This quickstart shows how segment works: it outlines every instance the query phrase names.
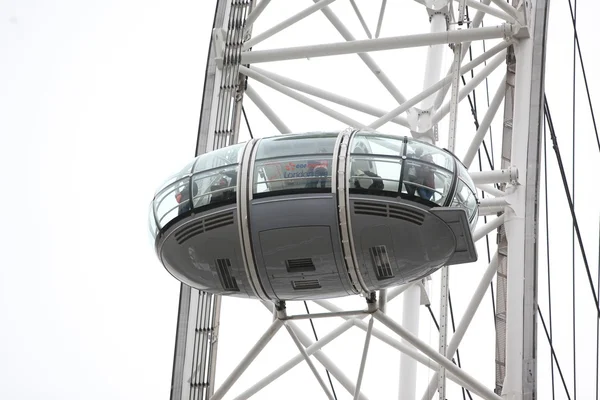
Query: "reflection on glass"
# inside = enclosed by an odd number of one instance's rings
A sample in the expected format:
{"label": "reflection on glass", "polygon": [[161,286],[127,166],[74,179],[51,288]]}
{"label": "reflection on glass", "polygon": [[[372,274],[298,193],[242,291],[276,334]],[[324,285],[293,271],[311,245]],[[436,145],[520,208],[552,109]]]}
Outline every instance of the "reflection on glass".
{"label": "reflection on glass", "polygon": [[375,136],[373,135],[357,134],[353,139],[351,147],[351,154],[368,154],[385,156],[396,157],[402,156],[404,143],[402,138],[379,135]]}
{"label": "reflection on glass", "polygon": [[367,156],[357,156],[351,156],[351,162],[349,184],[350,190],[355,189],[366,189],[370,191],[386,191],[396,193],[398,192],[398,187],[401,174],[401,159],[390,159]]}
{"label": "reflection on glass", "polygon": [[383,194],[388,191],[391,194],[397,194],[401,172],[401,159],[404,145],[403,138],[381,135],[360,133],[355,135],[350,146],[350,173],[348,185],[351,191],[365,191]]}
{"label": "reflection on glass", "polygon": [[451,206],[456,207],[461,207],[467,210],[468,217],[471,222],[475,215],[477,208],[477,203],[475,195],[469,187],[469,186],[459,179],[455,196],[454,197]]}
{"label": "reflection on glass", "polygon": [[238,165],[236,165],[200,174],[195,174],[192,179],[194,190],[192,199],[193,207],[196,208],[208,205],[215,205],[232,203],[236,201]]}
{"label": "reflection on glass", "polygon": [[196,158],[193,170],[194,173],[201,172],[216,168],[230,165],[239,164],[242,153],[241,151],[244,147],[245,143],[238,144],[212,151],[210,153],[204,154]]}
{"label": "reflection on glass", "polygon": [[187,188],[189,185],[189,178],[183,178],[173,183],[162,190],[155,198],[153,204],[154,211],[158,225],[160,230],[163,226],[170,221],[183,212],[187,211],[186,208],[189,208],[190,201],[189,192],[186,192]]}
{"label": "reflection on glass", "polygon": [[171,186],[174,182],[186,177],[190,176],[193,166],[197,159],[194,160],[190,162],[182,169],[176,173],[173,174],[166,179],[164,181],[159,187],[159,189],[154,193],[156,197],[160,192],[166,188]]}
{"label": "reflection on glass", "polygon": [[154,240],[158,234],[158,228],[156,222],[156,215],[154,211],[154,202],[149,203],[149,216],[148,225],[150,237],[152,241],[150,242],[154,245]]}
{"label": "reflection on glass", "polygon": [[434,202],[439,205],[444,205],[446,199],[452,182],[452,175],[445,170],[432,165],[413,160],[406,160],[403,181],[403,192],[411,196],[419,197],[425,200]]}
{"label": "reflection on glass", "polygon": [[256,155],[256,160],[260,160],[283,157],[292,157],[298,155],[327,154],[333,154],[334,147],[337,137],[337,133],[311,133],[307,134],[292,134],[261,139]]}
{"label": "reflection on glass", "polygon": [[[429,144],[408,138],[360,132],[353,137],[350,146],[349,167],[346,172],[347,184],[350,193],[362,193],[403,198],[429,205],[464,207],[467,211],[471,224],[476,224],[477,210],[476,188],[465,167],[449,153]],[[313,133],[311,134],[287,135],[261,139],[257,145],[253,174],[253,193],[255,197],[299,193],[314,193],[331,192],[332,176],[334,167],[333,152],[338,135],[334,133]],[[213,207],[236,203],[239,166],[245,144],[241,143],[199,156],[180,171],[169,178],[157,193],[152,204],[150,230],[153,235],[176,217],[206,207]],[[456,179],[456,192],[450,192]]]}
{"label": "reflection on glass", "polygon": [[236,201],[236,194],[238,166],[245,144],[242,143],[204,154],[196,158],[180,171],[169,178],[155,196],[152,207],[153,213],[158,223],[158,229],[162,229],[165,225],[178,216],[189,212],[193,209],[209,205],[215,206],[233,203]]}
{"label": "reflection on glass", "polygon": [[295,135],[289,135],[272,138],[262,139],[258,146],[254,172],[254,182],[253,193],[265,195],[285,191],[321,192],[323,190],[330,191],[333,160],[333,151],[338,134],[326,133],[317,134]]}
{"label": "reflection on glass", "polygon": [[474,183],[466,168],[460,162],[459,165],[459,176],[470,188],[475,194],[476,192],[476,188]]}
{"label": "reflection on glass", "polygon": [[321,155],[317,154],[312,157],[297,157],[274,160],[262,161],[255,162],[254,187],[254,194],[261,193],[301,189],[318,189],[331,188],[332,156],[327,154]]}
{"label": "reflection on glass", "polygon": [[448,153],[434,146],[414,140],[408,140],[406,157],[410,159],[416,159],[426,161],[453,172],[454,170],[454,161],[452,156]]}

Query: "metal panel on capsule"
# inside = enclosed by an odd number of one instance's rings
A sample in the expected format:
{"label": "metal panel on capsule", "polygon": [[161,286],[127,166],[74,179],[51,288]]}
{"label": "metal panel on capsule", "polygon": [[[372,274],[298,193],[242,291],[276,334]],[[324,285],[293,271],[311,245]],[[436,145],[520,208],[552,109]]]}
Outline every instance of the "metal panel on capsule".
{"label": "metal panel on capsule", "polygon": [[[459,202],[455,197],[456,188],[461,180],[454,171],[462,167],[451,154],[435,147],[415,140],[366,132],[358,132],[352,137],[347,165],[349,173],[348,203],[351,214],[352,236],[362,279],[370,290],[388,287],[390,280],[396,284],[416,280],[430,274],[443,265],[476,260],[476,255],[470,234],[469,221],[475,222],[476,204],[473,184],[467,202]],[[450,205],[457,206],[461,208],[445,208],[445,212],[436,212],[437,208]]]}
{"label": "metal panel on capsule", "polygon": [[357,292],[353,289],[343,262],[343,256],[340,241],[335,198],[331,190],[334,151],[338,135],[330,133],[290,135],[263,139],[257,144],[253,171],[250,198],[250,217],[255,261],[260,277],[269,296],[280,299],[302,299],[345,296]]}

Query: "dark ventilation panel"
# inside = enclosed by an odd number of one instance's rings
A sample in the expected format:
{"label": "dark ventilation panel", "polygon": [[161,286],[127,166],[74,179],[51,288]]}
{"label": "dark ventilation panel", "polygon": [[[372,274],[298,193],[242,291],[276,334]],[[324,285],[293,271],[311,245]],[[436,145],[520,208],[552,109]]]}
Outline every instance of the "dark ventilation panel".
{"label": "dark ventilation panel", "polygon": [[175,233],[175,238],[179,244],[181,244],[195,235],[200,234],[204,232],[204,220],[200,219],[195,221],[188,225],[187,225],[182,229]]}
{"label": "dark ventilation panel", "polygon": [[399,205],[369,202],[358,202],[354,202],[354,213],[357,214],[377,216],[400,219],[418,225],[422,225],[425,217],[423,213],[413,208]]}
{"label": "dark ventilation panel", "polygon": [[234,220],[234,214],[232,210],[230,212],[219,214],[205,218],[204,221],[205,231],[216,229],[221,227],[233,224]]}
{"label": "dark ventilation panel", "polygon": [[381,203],[361,202],[354,202],[354,210],[355,214],[360,214],[387,217],[388,215],[386,204]]}
{"label": "dark ventilation panel", "polygon": [[369,248],[373,263],[376,274],[378,280],[383,280],[391,278],[394,276],[391,267],[389,259],[387,252],[386,247],[382,245]]}
{"label": "dark ventilation panel", "polygon": [[240,291],[236,281],[231,274],[231,261],[228,259],[217,259],[216,261],[217,271],[220,281],[225,290],[230,291]]}
{"label": "dark ventilation panel", "polygon": [[296,259],[286,260],[286,267],[287,271],[291,273],[302,272],[308,272],[316,270],[315,266],[311,258],[302,258],[300,259]]}
{"label": "dark ventilation panel", "polygon": [[394,218],[401,219],[418,225],[422,225],[425,217],[423,213],[413,208],[409,207],[405,207],[401,205],[389,205],[389,217]]}
{"label": "dark ventilation panel", "polygon": [[182,229],[175,233],[175,239],[180,245],[191,238],[199,234],[222,227],[233,224],[234,222],[234,216],[233,211],[228,212],[215,215],[202,219],[197,220],[183,227]]}
{"label": "dark ventilation panel", "polygon": [[292,281],[292,286],[294,290],[304,290],[314,289],[318,289],[322,288],[318,280],[314,279],[312,280],[304,280]]}

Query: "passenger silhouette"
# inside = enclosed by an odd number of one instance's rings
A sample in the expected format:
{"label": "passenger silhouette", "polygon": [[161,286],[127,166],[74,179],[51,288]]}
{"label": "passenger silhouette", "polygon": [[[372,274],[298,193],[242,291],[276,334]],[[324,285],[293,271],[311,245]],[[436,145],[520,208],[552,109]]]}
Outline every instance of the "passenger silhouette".
{"label": "passenger silhouette", "polygon": [[[305,187],[308,188],[326,188],[329,174],[329,168],[330,160],[311,160],[307,162],[308,169],[307,174],[310,177],[316,178],[308,181]],[[321,154],[326,154],[328,150],[322,149],[318,152]]]}
{"label": "passenger silhouette", "polygon": [[220,178],[213,183],[210,188],[211,195],[210,204],[216,204],[222,202],[228,202],[235,199],[236,195],[236,191],[235,188],[237,184],[237,171],[227,171],[222,174]]}
{"label": "passenger silhouette", "polygon": [[178,214],[180,215],[191,210],[193,203],[193,198],[198,195],[198,187],[196,182],[193,182],[193,197],[190,195],[189,187],[189,183],[184,184],[181,190],[175,194],[176,200],[179,205],[178,208]]}
{"label": "passenger silhouette", "polygon": [[[366,189],[370,191],[379,191],[384,189],[384,185],[383,181],[380,176],[370,170],[370,162],[366,160],[353,160],[351,167],[351,175],[353,178],[353,184],[354,188],[361,189]],[[360,147],[356,147],[353,154],[368,154],[364,149]],[[362,187],[367,184],[361,181],[366,180],[360,176],[365,176],[370,178],[371,184],[367,187]]]}
{"label": "passenger silhouette", "polygon": [[[434,168],[424,163],[411,163],[407,173],[407,180],[405,181],[405,185],[407,192],[410,196],[415,196],[415,192],[420,197],[426,200],[430,201],[434,193],[435,183]],[[417,149],[414,155],[417,159],[431,163],[433,163],[433,159],[431,154],[421,154],[423,153],[422,149]]]}

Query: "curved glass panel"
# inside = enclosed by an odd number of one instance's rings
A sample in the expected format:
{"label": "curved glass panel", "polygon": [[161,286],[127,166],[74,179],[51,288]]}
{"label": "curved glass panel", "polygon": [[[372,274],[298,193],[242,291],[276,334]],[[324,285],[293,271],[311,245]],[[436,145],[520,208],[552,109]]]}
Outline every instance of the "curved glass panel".
{"label": "curved glass panel", "polygon": [[404,147],[403,138],[383,135],[358,133],[352,139],[350,155],[350,166],[348,186],[351,192],[365,192],[377,194],[386,194],[397,195],[400,181],[402,165],[402,156]]}
{"label": "curved glass panel", "polygon": [[180,214],[190,209],[190,200],[188,187],[191,178],[187,177],[174,182],[160,191],[160,193],[154,198],[153,205],[153,209],[156,221],[159,229],[163,228],[165,225]]}
{"label": "curved glass panel", "polygon": [[[431,201],[441,206],[443,206],[449,194],[451,188],[453,176],[448,170],[440,168],[431,164],[415,160],[407,159],[405,163],[402,192],[410,196],[415,196],[427,201]],[[425,156],[423,160],[429,160]]]}
{"label": "curved glass panel", "polygon": [[267,138],[262,139],[259,144],[256,155],[256,160],[294,156],[297,155],[332,154],[338,134],[336,133],[308,133],[306,134],[290,134]]}
{"label": "curved glass panel", "polygon": [[195,159],[195,163],[193,167],[193,172],[196,173],[220,167],[231,165],[239,164],[242,154],[241,150],[245,147],[246,143],[238,144],[226,147],[201,155]]}
{"label": "curved glass panel", "polygon": [[233,165],[222,168],[213,169],[203,173],[194,174],[192,177],[192,184],[193,188],[192,199],[193,208],[196,208],[208,205],[216,205],[232,203],[236,201],[238,165]]}
{"label": "curved glass panel", "polygon": [[168,178],[157,192],[152,203],[150,229],[155,229],[154,237],[168,223],[178,216],[196,208],[210,205],[215,206],[234,203],[236,199],[238,165],[241,158],[245,143],[241,143],[210,152],[197,157],[189,163],[182,170]]}
{"label": "curved glass panel", "polygon": [[377,191],[389,192],[397,195],[402,166],[401,159],[385,158],[374,156],[363,156],[357,155],[351,157],[351,167],[348,185],[350,190],[357,189],[359,190],[364,189],[370,192]]}
{"label": "curved glass panel", "polygon": [[149,219],[148,223],[149,233],[151,240],[152,245],[154,245],[154,238],[155,240],[158,234],[158,228],[156,222],[156,215],[154,211],[154,202],[152,201],[149,205]]}
{"label": "curved glass panel", "polygon": [[479,216],[479,208],[478,205],[475,209],[475,211],[472,219],[469,224],[470,226],[471,231],[473,232],[477,224]]}
{"label": "curved glass panel", "polygon": [[461,179],[459,179],[454,197],[451,204],[452,207],[461,207],[466,209],[469,220],[472,222],[475,216],[477,209],[477,202],[475,194],[465,182]]}
{"label": "curved glass panel", "polygon": [[253,194],[261,196],[276,195],[290,193],[331,191],[331,178],[333,162],[333,152],[338,135],[334,133],[315,133],[317,134],[288,135],[262,139],[258,146],[254,168],[254,177]]}
{"label": "curved glass panel", "polygon": [[356,134],[353,138],[351,146],[351,155],[358,154],[369,154],[394,157],[400,157],[403,155],[404,147],[404,141],[402,137],[396,137],[384,135],[364,134]]}
{"label": "curved glass panel", "polygon": [[430,162],[451,172],[454,172],[454,160],[452,155],[432,145],[412,139],[408,139],[406,157],[409,159],[423,160],[424,161]]}
{"label": "curved glass panel", "polygon": [[458,166],[459,176],[469,187],[474,193],[478,193],[475,185],[470,175],[465,167],[460,163],[458,163]]}
{"label": "curved glass panel", "polygon": [[182,169],[176,173],[172,174],[166,179],[163,182],[155,193],[155,197],[163,190],[168,187],[175,182],[185,177],[189,177],[192,171],[193,166],[197,159],[196,158],[190,162]]}

